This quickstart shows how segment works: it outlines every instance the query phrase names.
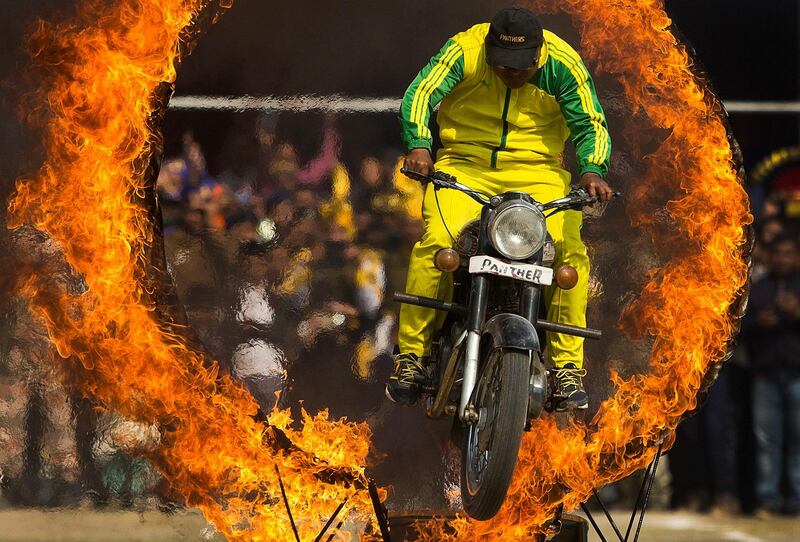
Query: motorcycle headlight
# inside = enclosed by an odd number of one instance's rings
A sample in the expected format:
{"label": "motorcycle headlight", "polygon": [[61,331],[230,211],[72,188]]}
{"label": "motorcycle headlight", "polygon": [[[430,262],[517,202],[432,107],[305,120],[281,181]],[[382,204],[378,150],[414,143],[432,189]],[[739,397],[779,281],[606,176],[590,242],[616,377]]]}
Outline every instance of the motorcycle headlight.
{"label": "motorcycle headlight", "polygon": [[488,232],[490,241],[494,248],[502,255],[513,260],[522,260],[530,258],[543,246],[546,238],[546,227],[545,218],[541,210],[525,201],[512,201],[500,205],[496,210],[488,225]]}

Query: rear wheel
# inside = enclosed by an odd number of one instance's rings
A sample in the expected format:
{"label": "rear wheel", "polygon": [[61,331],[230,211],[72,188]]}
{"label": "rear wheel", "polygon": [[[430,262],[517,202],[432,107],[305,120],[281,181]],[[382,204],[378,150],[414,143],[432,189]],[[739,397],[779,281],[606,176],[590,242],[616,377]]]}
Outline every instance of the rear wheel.
{"label": "rear wheel", "polygon": [[479,414],[480,422],[465,427],[462,449],[461,492],[464,509],[471,517],[480,520],[488,520],[496,514],[504,501],[515,467],[521,439],[527,419],[530,360],[528,352],[504,349],[494,349],[489,352],[476,388],[474,405]]}

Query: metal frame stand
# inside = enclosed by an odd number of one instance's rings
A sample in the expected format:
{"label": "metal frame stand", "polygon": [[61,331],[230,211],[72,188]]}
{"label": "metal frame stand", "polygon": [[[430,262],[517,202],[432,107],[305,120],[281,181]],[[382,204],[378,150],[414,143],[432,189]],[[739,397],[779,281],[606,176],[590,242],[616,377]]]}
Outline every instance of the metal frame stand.
{"label": "metal frame stand", "polygon": [[[388,517],[387,511],[381,502],[375,482],[371,479],[369,479],[367,488],[372,502],[382,538],[384,542],[391,542],[391,538],[389,530]],[[295,538],[296,542],[301,542],[299,535],[289,504],[282,478],[276,464],[276,471],[283,500]],[[322,542],[324,536],[328,531],[349,499],[349,497],[345,497],[328,520],[318,535],[314,538],[314,542]],[[334,539],[335,531],[341,528],[345,520],[343,517],[338,523],[334,531],[324,542],[330,542]]]}
{"label": "metal frame stand", "polygon": [[[619,542],[638,542],[663,447],[663,442],[659,447],[654,459],[647,468],[629,521],[624,536],[619,528],[596,490],[592,491],[594,498],[601,507]],[[375,482],[370,479],[367,486],[383,541],[391,542],[387,511],[381,502]],[[301,542],[290,508],[281,476],[276,465],[276,471],[283,500],[295,537],[296,542]],[[325,535],[342,510],[349,499],[347,496],[339,505],[315,538],[313,542],[322,542]],[[595,531],[603,542],[608,542],[589,508],[583,503],[581,507]],[[336,527],[337,531],[342,526],[345,520],[341,518]],[[335,535],[334,531],[324,542],[331,542]],[[638,516],[636,532],[632,533],[633,525]],[[560,517],[560,510],[556,517]]]}
{"label": "metal frame stand", "polygon": [[[638,542],[647,506],[651,493],[663,447],[663,443],[659,445],[657,453],[650,465],[647,467],[624,537],[607,508],[600,498],[596,490],[593,490],[593,494],[596,500],[601,507],[615,534],[620,542]],[[581,507],[595,531],[603,542],[608,542],[604,535],[587,506],[584,502]],[[634,522],[636,519],[638,513],[638,524],[633,538],[631,540],[631,533]]]}

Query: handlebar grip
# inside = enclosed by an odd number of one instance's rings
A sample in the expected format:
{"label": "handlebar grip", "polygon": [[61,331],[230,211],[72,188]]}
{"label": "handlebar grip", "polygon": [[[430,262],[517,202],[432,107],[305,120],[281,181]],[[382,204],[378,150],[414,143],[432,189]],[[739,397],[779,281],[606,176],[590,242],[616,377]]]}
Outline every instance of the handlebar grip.
{"label": "handlebar grip", "polygon": [[422,182],[426,182],[430,181],[430,177],[421,173],[407,169],[408,168],[401,167],[400,172],[410,178],[417,181]]}

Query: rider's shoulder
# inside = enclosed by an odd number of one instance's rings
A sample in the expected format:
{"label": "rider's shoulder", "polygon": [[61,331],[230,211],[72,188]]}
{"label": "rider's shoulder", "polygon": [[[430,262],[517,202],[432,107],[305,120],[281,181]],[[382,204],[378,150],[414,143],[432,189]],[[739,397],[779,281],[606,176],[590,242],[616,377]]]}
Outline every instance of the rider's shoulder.
{"label": "rider's shoulder", "polygon": [[544,30],[544,39],[548,52],[548,56],[551,57],[555,54],[561,56],[565,55],[571,58],[580,58],[580,56],[576,50],[566,41],[553,32],[548,30]]}
{"label": "rider's shoulder", "polygon": [[474,50],[478,50],[482,48],[489,30],[490,24],[488,23],[479,23],[455,35],[451,39],[460,45],[465,52]]}

